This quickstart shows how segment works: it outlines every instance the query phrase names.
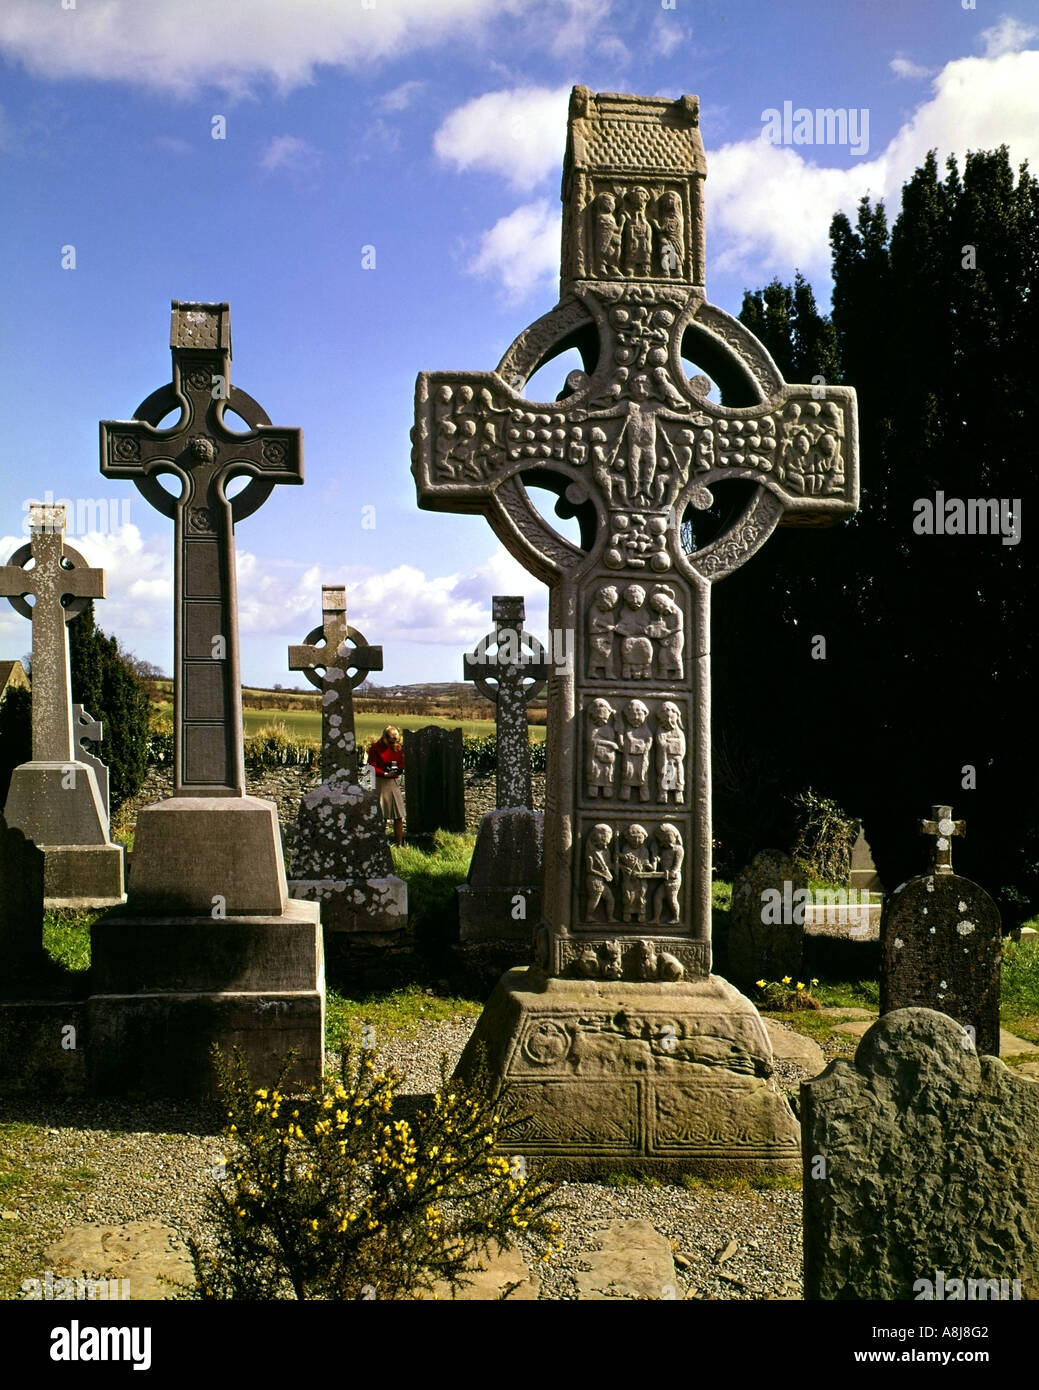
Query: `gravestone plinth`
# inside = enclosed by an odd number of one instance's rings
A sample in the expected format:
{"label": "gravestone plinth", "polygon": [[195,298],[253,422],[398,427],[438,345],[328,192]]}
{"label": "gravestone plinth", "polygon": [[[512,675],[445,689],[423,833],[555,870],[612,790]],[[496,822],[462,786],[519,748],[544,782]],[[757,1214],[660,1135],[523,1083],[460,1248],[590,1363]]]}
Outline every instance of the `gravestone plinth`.
{"label": "gravestone plinth", "polygon": [[293,899],[319,902],[324,932],[338,934],[342,941],[368,946],[393,945],[407,925],[407,887],[394,873],[377,792],[358,784],[352,691],[374,670],[382,670],[382,648],[369,646],[362,633],[348,624],[344,586],[322,587],[322,626],[309,632],[303,645],[289,648],[289,669],[301,671],[322,694],[322,783],[303,795],[299,807],[295,857],[289,891]]}
{"label": "gravestone plinth", "polygon": [[540,641],[524,631],[525,603],[521,596],[495,596],[491,602],[495,627],[464,660],[463,673],[495,707],[497,760],[496,777],[496,810],[482,816],[467,883],[458,888],[460,942],[513,942],[527,955],[532,944],[532,928],[540,920],[543,867],[543,815],[532,810],[530,750],[526,703],[543,691],[549,670]]}
{"label": "gravestone plinth", "polygon": [[[245,792],[234,536],[234,522],[255,512],[278,483],[302,483],[301,431],[275,427],[254,399],[232,385],[229,306],[173,301],[171,325],[173,381],[145,399],[132,420],[101,422],[101,472],[133,481],[146,500],[175,522],[174,795],[139,813],[127,903],[92,927],[93,994],[88,1003],[91,1086],[100,1093],[211,1094],[214,1082],[209,1048],[242,1046],[255,1084],[273,1082],[288,1049],[297,1050],[294,1080],[316,1081],[323,1063],[324,977],[318,904],[289,901],[276,805]],[[249,429],[236,433],[224,422],[227,409],[242,417]],[[179,494],[170,493],[157,480],[165,472],[179,481]],[[226,484],[243,475],[248,485],[229,499]],[[161,430],[158,423],[178,410],[175,426]]]}
{"label": "gravestone plinth", "polygon": [[[534,968],[506,975],[486,1008],[459,1066],[467,1076],[485,1053],[498,1092],[519,1092],[530,1120],[524,1155],[565,1155],[569,1172],[601,1171],[604,1165],[712,1172],[767,1166],[790,1169],[798,1125],[772,1079],[770,1042],[750,1001],[711,974],[710,586],[751,558],[778,524],[825,524],[853,514],[857,505],[857,425],[853,390],[787,385],[762,345],[737,321],[705,301],[702,147],[698,98],[663,99],[572,91],[564,175],[561,297],[558,306],[520,334],[494,371],[421,373],[416,388],[413,466],[420,507],[484,514],[507,549],[549,587],[549,629],[574,638],[574,659],[549,673],[544,893]],[[580,352],[585,370],[569,372],[554,400],[529,401],[520,393],[531,376],[572,346]],[[557,515],[577,520],[577,542],[555,530],[530,497],[528,486],[555,492]],[[707,365],[723,387],[727,405],[714,404],[706,375],[687,376],[683,361]],[[710,486],[717,481],[744,498],[744,511],[718,505]]]}
{"label": "gravestone plinth", "polygon": [[406,771],[404,781],[406,819],[409,839],[433,835],[438,828],[457,833],[466,830],[461,728],[443,729],[433,726],[427,726],[417,730],[403,730],[403,741]]}
{"label": "gravestone plinth", "polygon": [[850,853],[850,867],[849,886],[860,891],[884,893],[884,889],[874,862],[870,845],[865,835],[861,822]]}
{"label": "gravestone plinth", "polygon": [[959,1300],[1039,1298],[1039,1085],[1014,1075],[998,1058],[978,1054],[967,1031],[948,1015],[922,1008],[904,1008],[884,1015],[861,1040],[854,1061],[838,1060],[801,1088],[804,1195],[804,1298],[814,1300]]}
{"label": "gravestone plinth", "polygon": [[110,841],[107,806],[101,795],[93,767],[77,757],[79,739],[74,739],[67,626],[91,597],[104,597],[104,572],[88,568],[82,555],[65,542],[65,507],[34,504],[30,507],[30,544],[20,547],[0,571],[0,591],[18,612],[32,621],[33,640],[32,725],[32,761],[14,768],[4,810],[6,823],[23,831],[44,853],[44,901],[46,908],[86,908],[113,905],[123,902],[123,848]]}
{"label": "gravestone plinth", "polygon": [[964,834],[965,824],[952,819],[950,806],[935,806],[931,820],[922,822],[922,833],[935,836],[931,872],[901,884],[885,899],[881,921],[880,1012],[916,1007],[934,1009],[973,1029],[978,1052],[998,1057],[1001,959],[1001,917],[995,903],[982,887],[952,871],[951,837]]}
{"label": "gravestone plinth", "polygon": [[728,929],[728,978],[741,988],[750,988],[759,979],[776,982],[790,976],[795,982],[802,979],[804,949],[807,876],[795,866],[793,859],[784,852],[766,849],[758,852],[753,859],[737,876],[733,886]]}

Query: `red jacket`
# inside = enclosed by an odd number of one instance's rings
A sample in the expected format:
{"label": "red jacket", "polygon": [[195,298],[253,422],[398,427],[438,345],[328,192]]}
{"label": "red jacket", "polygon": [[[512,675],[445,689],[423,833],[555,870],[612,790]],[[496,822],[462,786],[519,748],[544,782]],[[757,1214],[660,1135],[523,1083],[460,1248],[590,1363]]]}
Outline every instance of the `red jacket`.
{"label": "red jacket", "polygon": [[368,756],[368,762],[375,770],[377,777],[388,777],[391,765],[403,772],[404,768],[404,758],[403,749],[395,749],[388,747],[380,739],[371,746]]}

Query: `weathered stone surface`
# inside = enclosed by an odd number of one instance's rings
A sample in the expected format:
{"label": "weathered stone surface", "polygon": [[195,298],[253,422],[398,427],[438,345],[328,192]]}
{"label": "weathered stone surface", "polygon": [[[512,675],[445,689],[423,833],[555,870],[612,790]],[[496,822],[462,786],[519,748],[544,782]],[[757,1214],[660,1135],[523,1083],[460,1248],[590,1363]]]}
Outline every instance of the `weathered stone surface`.
{"label": "weathered stone surface", "polygon": [[1020,1280],[1021,1298],[1039,1299],[1039,1088],[1015,1075],[996,1058],[977,1055],[965,1030],[954,1019],[927,1009],[907,1008],[884,1015],[860,1042],[854,1062],[833,1061],[823,1075],[801,1085],[806,1299],[906,1300],[938,1295],[917,1282],[943,1276],[948,1300],[950,1280]]}
{"label": "weathered stone surface", "polygon": [[805,1068],[810,1074],[815,1075],[822,1071],[826,1064],[825,1056],[820,1046],[815,1042],[774,1019],[762,1018],[770,1039],[775,1060],[788,1062]]}
{"label": "weathered stone surface", "polygon": [[974,1029],[977,1048],[983,1054],[998,1055],[1001,958],[1001,915],[985,889],[952,871],[950,838],[963,832],[963,822],[952,822],[950,807],[937,807],[925,833],[938,834],[931,872],[900,885],[885,900],[881,926],[880,1012],[910,1007],[933,1008]]}
{"label": "weathered stone surface", "polygon": [[641,1166],[660,1171],[712,1174],[797,1168],[798,1125],[774,1084],[771,1044],[756,1009],[729,984],[717,977],[678,983],[662,990],[658,984],[566,979],[540,980],[537,971],[515,969],[507,973],[490,998],[458,1065],[459,1075],[472,1075],[483,1060],[526,1122],[511,1141],[529,1158],[554,1156],[560,1173],[578,1179]]}
{"label": "weathered stone surface", "polygon": [[448,730],[428,725],[420,730],[403,730],[406,773],[404,784],[408,837],[433,834],[437,829],[465,831],[464,784],[462,762],[462,732],[460,728]]}
{"label": "weathered stone surface", "polygon": [[77,761],[85,763],[93,769],[100,798],[105,814],[105,829],[108,833],[110,819],[110,782],[108,766],[90,750],[89,744],[101,743],[103,736],[103,724],[86,712],[82,704],[76,703],[72,707],[73,747]]}
{"label": "weathered stone surface", "polygon": [[795,980],[803,979],[802,968],[804,945],[804,898],[796,899],[795,894],[806,888],[807,878],[795,865],[791,857],[781,851],[766,849],[757,853],[751,863],[740,872],[733,886],[729,923],[729,942],[728,975],[740,988],[748,988],[758,979],[777,981],[789,976]]}
{"label": "weathered stone surface", "polygon": [[114,1280],[119,1284],[108,1296],[134,1301],[171,1299],[177,1295],[168,1280],[193,1290],[195,1282],[190,1255],[178,1232],[155,1221],[132,1221],[121,1224],[83,1223],[75,1225],[60,1239],[45,1250],[44,1258],[49,1268],[60,1277]]}
{"label": "weathered stone surface", "polygon": [[496,787],[498,808],[532,808],[530,753],[526,706],[528,701],[543,690],[549,670],[542,645],[523,629],[525,606],[523,596],[498,596],[492,600],[495,631],[481,640],[475,651],[464,659],[463,672],[466,679],[473,680],[480,693],[495,704],[497,760]]}
{"label": "weathered stone surface", "polygon": [[524,809],[500,809],[487,814],[482,818],[466,884],[457,889],[461,941],[514,941],[524,956],[529,957],[533,939],[533,929],[540,919],[543,858],[544,819],[543,814]]}
{"label": "weathered stone surface", "polygon": [[[505,983],[478,1029],[511,1082],[519,1019],[567,977],[578,990],[552,1025],[582,1039],[596,984],[624,980],[657,996],[652,1009],[686,1009],[681,987],[702,980],[705,997],[718,988],[711,971],[710,588],[761,547],[780,520],[830,522],[852,514],[858,505],[855,392],[827,387],[821,402],[810,388],[786,385],[762,345],[738,322],[707,303],[704,292],[703,183],[706,173],[697,98],[666,99],[572,91],[563,184],[562,297],[557,307],[520,334],[494,371],[421,373],[417,381],[413,468],[421,507],[485,514],[508,550],[550,587],[549,630],[575,634],[574,661],[552,668],[549,691],[543,922],[536,933],[536,958],[545,992],[532,981],[521,1004]],[[693,1068],[669,1089],[628,1070],[616,1046],[600,1083],[563,1068],[560,1079],[535,1085],[543,1140],[565,1155],[639,1153],[651,1164],[712,1162],[715,1137],[724,1161],[782,1161],[793,1120],[763,1077]],[[540,403],[520,394],[531,375],[575,343],[586,361]],[[708,518],[716,479],[748,483],[746,509],[719,533]],[[558,515],[578,518],[580,544],[565,538],[532,506],[523,482],[535,480],[558,495]],[[727,407],[711,402],[709,379],[677,369],[682,357],[705,362],[726,386]],[[727,1026],[739,1033],[748,1003],[732,990],[729,1023],[718,1021],[723,1052]]]}
{"label": "weathered stone surface", "polygon": [[44,855],[19,829],[11,827],[0,816],[0,995],[14,993],[39,978],[45,960],[42,942],[44,877]]}
{"label": "weathered stone surface", "polygon": [[579,1301],[662,1300],[680,1300],[683,1296],[681,1283],[677,1276],[670,1243],[645,1220],[630,1219],[612,1222],[601,1235],[597,1249],[587,1252],[584,1257],[591,1267],[590,1271],[578,1271],[576,1278]]}
{"label": "weathered stone surface", "polygon": [[[123,850],[110,842],[106,793],[102,800],[92,763],[78,758],[78,735],[74,740],[67,625],[93,597],[104,597],[104,572],[88,568],[81,554],[65,543],[65,507],[33,504],[30,509],[30,544],[20,547],[0,571],[0,594],[7,596],[13,607],[33,623],[32,761],[14,768],[4,812],[7,823],[20,829],[44,851],[46,907],[103,906],[123,901]],[[88,846],[90,853],[70,855],[66,850]]]}
{"label": "weathered stone surface", "polygon": [[471,1282],[454,1293],[446,1282],[437,1283],[434,1297],[443,1301],[537,1301],[540,1285],[539,1279],[529,1270],[521,1250],[504,1251],[495,1245],[489,1254],[481,1258],[478,1265],[469,1276]]}

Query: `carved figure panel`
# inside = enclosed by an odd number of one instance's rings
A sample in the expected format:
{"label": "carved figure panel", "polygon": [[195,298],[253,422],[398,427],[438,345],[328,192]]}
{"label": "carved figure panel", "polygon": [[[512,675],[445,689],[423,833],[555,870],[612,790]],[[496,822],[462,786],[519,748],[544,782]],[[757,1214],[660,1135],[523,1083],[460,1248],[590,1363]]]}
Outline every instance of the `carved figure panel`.
{"label": "carved figure panel", "polygon": [[584,792],[589,799],[650,802],[679,805],[686,801],[686,762],[687,750],[685,701],[634,698],[614,703],[602,696],[588,700],[584,721]]}
{"label": "carved figure panel", "polygon": [[641,181],[630,183],[607,177],[587,182],[583,232],[586,253],[583,259],[591,276],[598,279],[686,279],[691,252],[687,231],[689,224],[686,187],[679,181]]}
{"label": "carved figure panel", "polygon": [[644,823],[631,821],[609,823],[600,820],[586,826],[582,849],[584,910],[580,919],[591,924],[615,923],[624,928],[648,925],[677,928],[684,914],[682,898],[684,850],[681,832],[673,822]]}
{"label": "carved figure panel", "polygon": [[608,681],[683,681],[685,674],[685,618],[674,585],[633,583],[627,585],[605,584],[594,590],[586,620],[586,679]]}

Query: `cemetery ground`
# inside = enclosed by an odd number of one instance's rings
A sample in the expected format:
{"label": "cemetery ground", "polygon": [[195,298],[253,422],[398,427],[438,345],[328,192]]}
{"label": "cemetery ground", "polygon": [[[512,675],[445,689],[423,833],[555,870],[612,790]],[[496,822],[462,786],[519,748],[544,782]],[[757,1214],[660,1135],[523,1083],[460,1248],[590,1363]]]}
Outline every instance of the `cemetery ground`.
{"label": "cemetery ground", "polygon": [[[192,1284],[184,1237],[206,1238],[203,1204],[223,1152],[221,1107],[212,1103],[39,1099],[8,1100],[0,1110],[0,1299],[19,1299],[23,1282],[47,1273],[129,1279],[132,1298],[170,1298],[168,1280]],[[512,1298],[581,1299],[800,1300],[802,1295],[800,1178],[662,1181],[620,1169],[602,1182],[563,1183],[562,1252],[530,1273],[521,1250],[498,1258],[463,1297],[494,1300],[513,1284]],[[394,872],[407,881],[411,914],[406,942],[397,949],[330,960],[326,1036],[329,1067],[336,1069],[343,1046],[359,1047],[363,1028],[373,1029],[378,1063],[399,1068],[406,1075],[397,1095],[402,1114],[440,1085],[442,1060],[452,1069],[504,961],[450,944],[455,885],[464,880],[475,837],[438,832],[434,842],[393,849]],[[878,991],[870,945],[857,944],[864,970],[840,973],[849,956],[823,939],[813,970],[819,982],[790,980],[788,989],[758,991],[776,1054],[777,1080],[796,1108],[799,1084],[836,1057],[850,1057],[877,1013]],[[1008,942],[1002,976],[1003,1060],[1039,1080],[1039,949]],[[89,967],[89,914],[48,913],[45,930],[46,949],[71,974]],[[714,934],[721,974],[725,955],[730,884],[714,883]],[[785,991],[796,1008],[768,1010]],[[479,790],[480,777],[468,779],[467,804]]]}

